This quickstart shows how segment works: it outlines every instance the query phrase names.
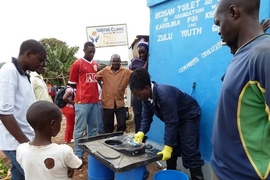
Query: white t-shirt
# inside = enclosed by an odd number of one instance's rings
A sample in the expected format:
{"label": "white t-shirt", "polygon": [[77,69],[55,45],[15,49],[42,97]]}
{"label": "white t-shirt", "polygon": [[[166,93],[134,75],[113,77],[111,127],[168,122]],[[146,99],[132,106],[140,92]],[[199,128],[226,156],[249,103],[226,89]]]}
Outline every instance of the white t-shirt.
{"label": "white t-shirt", "polygon": [[[31,85],[26,75],[21,75],[12,62],[3,65],[0,71],[0,114],[5,115],[13,115],[22,131],[31,141],[34,136],[34,131],[27,121],[26,118],[26,113],[31,104],[36,101],[34,95]],[[0,120],[0,150],[15,150],[20,143],[10,134],[2,123]]]}
{"label": "white t-shirt", "polygon": [[[26,180],[71,180],[68,176],[68,167],[75,169],[81,166],[82,160],[77,157],[73,152],[73,149],[69,146],[65,144],[60,145],[53,143],[49,145],[43,146],[34,146],[27,143],[23,143],[18,146],[17,151],[16,158],[19,163],[24,170]],[[51,167],[46,167],[45,161],[53,162]]]}

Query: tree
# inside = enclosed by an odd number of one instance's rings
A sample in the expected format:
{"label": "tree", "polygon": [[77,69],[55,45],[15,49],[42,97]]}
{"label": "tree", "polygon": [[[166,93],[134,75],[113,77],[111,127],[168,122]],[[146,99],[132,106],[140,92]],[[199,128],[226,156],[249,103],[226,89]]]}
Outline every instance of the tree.
{"label": "tree", "polygon": [[74,55],[78,52],[79,48],[78,46],[73,47],[69,47],[66,43],[60,40],[58,40],[54,38],[45,38],[40,40],[40,43],[46,48],[47,54],[47,62],[46,66],[47,66],[46,70],[43,76],[46,83],[50,83],[57,86],[61,86],[66,85],[69,75],[69,71],[71,64],[77,59]]}

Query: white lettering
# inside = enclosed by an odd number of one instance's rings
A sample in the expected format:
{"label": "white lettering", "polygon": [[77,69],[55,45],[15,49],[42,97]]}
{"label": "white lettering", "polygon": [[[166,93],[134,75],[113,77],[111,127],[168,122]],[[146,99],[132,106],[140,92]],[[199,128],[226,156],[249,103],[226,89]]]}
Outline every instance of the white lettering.
{"label": "white lettering", "polygon": [[213,4],[215,5],[211,5],[212,10],[213,9],[216,9],[217,5],[218,4]]}
{"label": "white lettering", "polygon": [[198,27],[200,28],[195,28],[183,30],[181,32],[182,37],[187,37],[197,35],[202,34],[202,27]]}
{"label": "white lettering", "polygon": [[188,28],[196,27],[197,25],[197,23],[190,23],[192,24],[188,24]]}
{"label": "white lettering", "polygon": [[202,53],[201,52],[201,57],[204,58],[205,58],[217,50],[222,47],[222,41],[220,41],[214,45],[213,46]]}
{"label": "white lettering", "polygon": [[215,25],[212,25],[212,32],[218,32],[219,30],[219,26]]}
{"label": "white lettering", "polygon": [[173,38],[173,34],[172,33],[169,33],[160,35],[157,36],[158,38],[157,42],[165,41],[170,40]]}
{"label": "white lettering", "polygon": [[199,7],[199,4],[200,0],[195,0],[197,1],[192,1],[189,3],[187,3],[177,6],[178,12],[181,12],[191,10]]}
{"label": "white lettering", "polygon": [[206,12],[205,15],[205,19],[215,18],[214,17],[214,15],[215,11],[209,11],[211,12]]}
{"label": "white lettering", "polygon": [[196,57],[190,61],[185,65],[183,66],[179,69],[179,73],[181,73],[188,69],[189,68],[193,66],[197,63],[199,62],[199,58],[197,57]]}
{"label": "white lettering", "polygon": [[204,5],[208,5],[212,3],[212,0],[205,0],[205,1]]}
{"label": "white lettering", "polygon": [[155,18],[157,19],[171,15],[173,15],[175,10],[175,8],[170,8],[172,9],[169,9],[158,12],[155,14]]}
{"label": "white lettering", "polygon": [[156,25],[156,30],[159,30],[172,27],[179,26],[180,24],[180,20],[174,20],[176,21],[167,22],[160,24]]}
{"label": "white lettering", "polygon": [[174,17],[174,19],[177,19],[190,16],[202,13],[203,11],[204,13],[204,8],[200,8],[198,9],[197,9],[185,12],[178,14],[177,13]]}
{"label": "white lettering", "polygon": [[198,15],[194,15],[196,16],[191,16],[187,18],[187,23],[192,22],[198,21]]}

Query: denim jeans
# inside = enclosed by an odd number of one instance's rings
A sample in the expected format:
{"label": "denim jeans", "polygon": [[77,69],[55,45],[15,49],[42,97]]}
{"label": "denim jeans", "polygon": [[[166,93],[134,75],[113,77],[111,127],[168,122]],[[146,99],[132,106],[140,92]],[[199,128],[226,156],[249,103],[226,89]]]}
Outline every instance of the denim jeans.
{"label": "denim jeans", "polygon": [[104,129],[103,120],[103,108],[101,102],[98,103],[99,108],[99,112],[100,114],[98,116],[98,134],[104,134],[105,133]]}
{"label": "denim jeans", "polygon": [[12,179],[10,180],[25,180],[24,172],[19,163],[17,162],[16,157],[16,151],[14,150],[10,151],[3,151],[4,154],[8,157],[11,162],[11,171]]}
{"label": "denim jeans", "polygon": [[97,134],[98,124],[98,120],[99,108],[98,103],[91,103],[87,104],[75,104],[75,114],[76,118],[74,136],[74,147],[75,155],[80,158],[82,158],[84,153],[82,149],[78,146],[78,142],[80,138],[82,138],[84,133],[87,132],[87,136],[96,136]]}

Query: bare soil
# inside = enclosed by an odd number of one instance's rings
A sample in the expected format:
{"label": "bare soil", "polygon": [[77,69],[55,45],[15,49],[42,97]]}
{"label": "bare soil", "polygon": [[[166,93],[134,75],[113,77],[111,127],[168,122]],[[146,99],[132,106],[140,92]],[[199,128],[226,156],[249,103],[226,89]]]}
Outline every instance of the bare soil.
{"label": "bare soil", "polygon": [[[75,170],[72,180],[87,180],[88,178],[88,164],[87,160],[88,160],[86,152],[85,155],[83,159],[84,162],[83,165],[81,169]],[[60,133],[55,137],[54,137],[52,141],[59,144],[63,144],[64,142],[65,123],[65,119],[63,116],[63,119]],[[153,174],[157,173],[156,172],[161,170],[156,162],[154,162],[152,163],[147,165],[147,168],[149,172],[149,175],[148,180],[152,180]],[[129,120],[127,122],[127,130],[124,132],[127,133],[134,133],[134,122],[132,118]],[[3,159],[5,165],[9,166],[10,168],[10,163],[8,158],[0,151],[0,159]],[[70,145],[73,149],[73,143],[71,143],[67,145]],[[8,180],[10,179],[6,179],[4,180]]]}

